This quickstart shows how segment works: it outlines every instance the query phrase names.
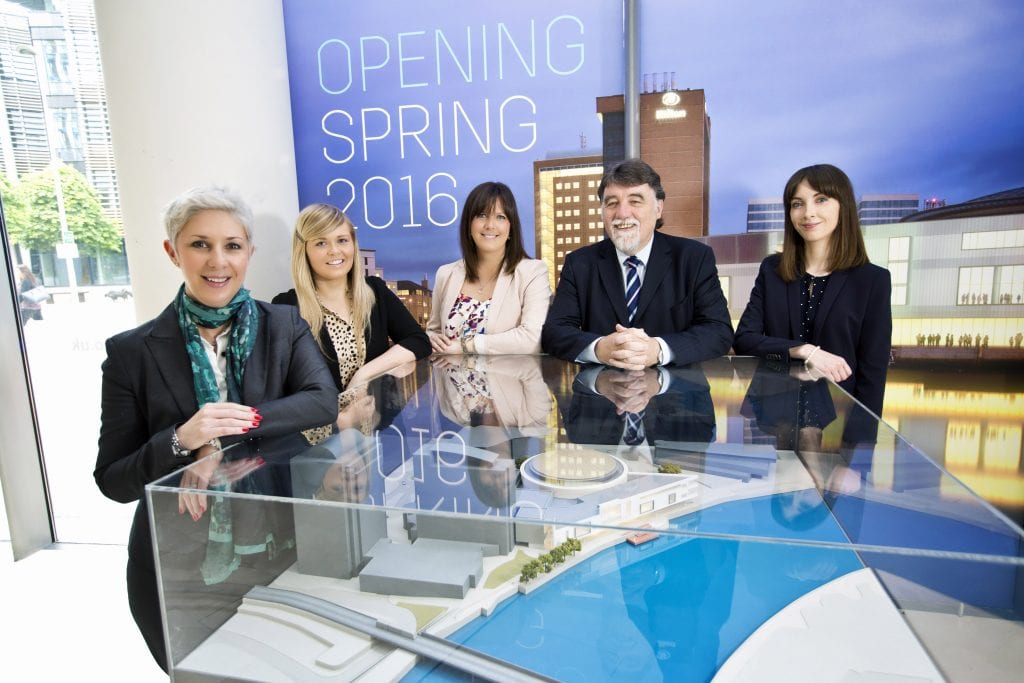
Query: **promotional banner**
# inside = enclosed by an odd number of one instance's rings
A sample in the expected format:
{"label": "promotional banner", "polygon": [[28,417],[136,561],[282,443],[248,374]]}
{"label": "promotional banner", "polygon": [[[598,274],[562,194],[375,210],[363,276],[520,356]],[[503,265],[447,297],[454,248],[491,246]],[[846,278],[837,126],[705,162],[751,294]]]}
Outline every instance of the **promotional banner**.
{"label": "promotional banner", "polygon": [[[899,2],[865,11],[847,2],[824,6],[803,0],[755,4],[644,0],[637,4],[638,84],[637,138],[641,157],[659,172],[667,195],[662,216],[667,234],[703,239],[713,248],[732,320],[738,321],[747,304],[760,261],[782,244],[782,187],[795,170],[816,163],[836,164],[851,178],[870,260],[891,271],[894,358],[1018,359],[1024,319],[1018,311],[1024,287],[1019,251],[1018,228],[982,214],[1020,214],[1022,107],[1019,30],[1021,9],[1006,0],[984,0],[979,11],[954,3]],[[528,2],[507,5],[446,0],[370,4],[283,0],[300,204],[327,201],[344,209],[356,226],[370,273],[384,278],[421,324],[427,323],[435,268],[459,258],[458,225],[461,204],[471,189],[484,180],[504,180],[516,195],[527,254],[546,263],[553,287],[568,254],[605,237],[595,193],[604,165],[625,157],[623,0]],[[814,16],[819,29],[806,38],[793,35],[794,16]],[[975,223],[934,223],[971,216]],[[998,107],[976,107],[976,102],[1000,102]]]}
{"label": "promotional banner", "polygon": [[554,156],[577,156],[600,153],[602,128],[595,107],[596,96],[623,93],[621,2],[520,2],[510,6],[476,2],[425,2],[349,3],[284,0],[284,10],[300,205],[326,201],[343,209],[357,227],[361,250],[376,250],[376,266],[386,280],[432,281],[437,266],[459,258],[458,227],[462,202],[475,184],[493,179],[507,183],[516,195],[528,253],[534,255],[534,162]]}

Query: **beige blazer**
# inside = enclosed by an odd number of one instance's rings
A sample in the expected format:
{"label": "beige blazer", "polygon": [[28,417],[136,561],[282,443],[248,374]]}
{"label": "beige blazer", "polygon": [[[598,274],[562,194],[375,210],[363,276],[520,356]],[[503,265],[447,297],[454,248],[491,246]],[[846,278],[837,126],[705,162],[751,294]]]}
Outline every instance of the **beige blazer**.
{"label": "beige blazer", "polygon": [[[547,266],[542,260],[522,259],[511,276],[503,271],[498,277],[484,324],[485,333],[475,336],[474,345],[478,354],[540,354],[540,334],[548,309],[551,294]],[[443,324],[465,282],[465,263],[461,260],[438,267],[433,290],[431,313],[427,328],[428,332],[442,334]]]}
{"label": "beige blazer", "polygon": [[552,402],[551,396],[541,370],[541,359],[537,357],[495,356],[481,357],[453,355],[446,358],[446,364],[433,364],[434,384],[441,412],[451,420],[466,427],[470,425],[469,410],[465,404],[465,396],[461,395],[450,380],[452,374],[475,372],[485,381],[498,425],[471,427],[474,438],[466,441],[468,445],[485,447],[508,439],[513,432],[519,436],[543,436],[548,433],[547,424]]}

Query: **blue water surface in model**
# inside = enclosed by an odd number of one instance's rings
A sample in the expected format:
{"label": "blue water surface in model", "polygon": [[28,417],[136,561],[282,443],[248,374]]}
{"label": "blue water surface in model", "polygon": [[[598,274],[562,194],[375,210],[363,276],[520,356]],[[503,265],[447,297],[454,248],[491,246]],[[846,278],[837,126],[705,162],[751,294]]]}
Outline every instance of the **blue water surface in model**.
{"label": "blue water surface in model", "polygon": [[[637,547],[622,542],[587,559],[527,595],[518,594],[503,602],[490,616],[477,618],[453,634],[449,639],[562,681],[630,680],[635,681],[708,681],[736,648],[762,624],[789,603],[820,586],[863,566],[852,551],[782,544],[663,536]],[[672,520],[679,529],[698,529],[702,533],[845,542],[844,535],[814,490],[725,503]],[[402,681],[473,680],[469,675],[429,662],[418,664]]]}

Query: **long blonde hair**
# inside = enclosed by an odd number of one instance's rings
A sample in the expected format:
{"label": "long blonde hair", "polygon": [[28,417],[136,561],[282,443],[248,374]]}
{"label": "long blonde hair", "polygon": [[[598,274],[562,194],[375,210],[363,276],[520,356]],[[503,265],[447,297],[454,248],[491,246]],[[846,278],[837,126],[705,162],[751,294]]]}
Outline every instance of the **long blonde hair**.
{"label": "long blonde hair", "polygon": [[365,336],[369,328],[371,312],[375,302],[374,292],[366,281],[354,225],[340,209],[328,204],[318,203],[306,207],[298,215],[293,233],[291,270],[301,317],[306,320],[321,351],[328,355],[320,338],[325,323],[322,309],[317,297],[314,275],[306,254],[306,242],[323,237],[346,224],[350,229],[354,252],[353,263],[347,278],[347,288],[359,356],[365,356]]}

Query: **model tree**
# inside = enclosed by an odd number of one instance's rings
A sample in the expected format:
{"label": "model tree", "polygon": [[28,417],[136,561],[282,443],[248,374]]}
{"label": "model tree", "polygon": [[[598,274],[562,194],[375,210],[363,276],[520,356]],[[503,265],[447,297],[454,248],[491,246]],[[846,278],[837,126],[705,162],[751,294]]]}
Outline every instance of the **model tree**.
{"label": "model tree", "polygon": [[547,573],[553,570],[555,564],[563,563],[567,557],[582,549],[582,543],[577,538],[570,538],[548,552],[526,563],[521,570],[520,581],[525,583],[537,577],[542,572]]}

